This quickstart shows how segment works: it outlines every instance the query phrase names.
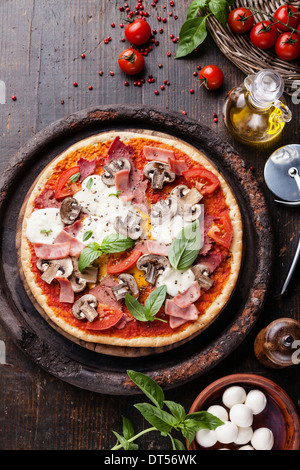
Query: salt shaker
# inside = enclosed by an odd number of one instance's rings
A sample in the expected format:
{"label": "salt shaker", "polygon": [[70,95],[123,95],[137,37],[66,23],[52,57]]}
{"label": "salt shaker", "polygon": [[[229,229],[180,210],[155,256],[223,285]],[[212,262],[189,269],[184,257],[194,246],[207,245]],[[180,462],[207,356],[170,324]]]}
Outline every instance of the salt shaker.
{"label": "salt shaker", "polygon": [[272,322],[266,327],[259,332],[254,342],[254,352],[257,359],[265,366],[270,368],[279,369],[294,365],[300,363],[300,353],[297,354],[297,347],[300,348],[300,322],[289,318],[281,318]]}

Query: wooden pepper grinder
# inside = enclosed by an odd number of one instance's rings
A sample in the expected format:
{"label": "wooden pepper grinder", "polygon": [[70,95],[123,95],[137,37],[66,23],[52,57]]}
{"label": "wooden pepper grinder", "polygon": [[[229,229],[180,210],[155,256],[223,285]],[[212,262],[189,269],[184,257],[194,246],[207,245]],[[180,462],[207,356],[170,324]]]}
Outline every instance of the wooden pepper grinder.
{"label": "wooden pepper grinder", "polygon": [[[254,352],[257,359],[266,367],[278,369],[294,365],[299,363],[300,353],[298,355],[296,348],[300,349],[300,322],[289,318],[281,318],[272,322],[266,327],[259,332],[254,342]],[[297,346],[295,340],[299,342]]]}

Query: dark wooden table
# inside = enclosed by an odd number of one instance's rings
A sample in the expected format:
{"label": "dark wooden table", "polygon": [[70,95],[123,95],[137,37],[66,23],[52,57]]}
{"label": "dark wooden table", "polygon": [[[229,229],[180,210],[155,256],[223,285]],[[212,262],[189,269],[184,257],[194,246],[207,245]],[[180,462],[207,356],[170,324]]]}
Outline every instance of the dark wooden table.
{"label": "dark wooden table", "polygon": [[[140,87],[133,85],[134,79],[125,77],[117,66],[117,57],[127,44],[121,41],[125,31],[119,25],[125,22],[126,14],[118,10],[124,3],[116,0],[77,0],[70,2],[66,0],[11,0],[0,4],[1,40],[0,79],[6,84],[6,103],[1,105],[1,130],[0,171],[5,170],[16,151],[38,132],[53,122],[71,113],[94,105],[115,104],[138,104],[142,106],[159,106],[165,109],[186,112],[188,116],[208,126],[235,147],[249,167],[253,166],[257,178],[266,194],[273,222],[276,254],[271,291],[260,318],[242,344],[220,364],[207,373],[183,386],[165,391],[167,399],[179,402],[188,410],[197,394],[212,381],[227,374],[248,372],[262,375],[274,381],[288,393],[295,405],[299,406],[299,367],[295,366],[280,370],[267,369],[256,360],[253,350],[253,342],[258,332],[276,318],[287,317],[300,319],[300,272],[297,268],[288,296],[281,298],[280,290],[296,248],[300,225],[299,210],[279,207],[274,204],[272,196],[264,185],[263,170],[267,158],[277,147],[290,143],[299,143],[299,108],[288,100],[293,112],[293,119],[277,142],[268,147],[252,148],[235,142],[225,129],[221,118],[223,102],[226,92],[244,80],[244,74],[222,55],[209,36],[197,53],[184,60],[174,60],[176,44],[172,42],[171,33],[176,37],[185,18],[188,1],[176,0],[172,8],[167,0],[158,0],[155,9],[148,0],[142,2],[149,13],[148,21],[153,29],[163,28],[163,33],[157,32],[156,39],[160,43],[146,56],[145,83]],[[108,450],[116,443],[112,430],[121,431],[122,415],[131,417],[137,431],[141,430],[147,425],[133,405],[141,400],[139,396],[122,396],[99,394],[77,388],[50,375],[34,364],[14,343],[5,329],[0,327],[0,450]],[[224,70],[225,80],[223,88],[217,92],[211,93],[200,87],[194,74],[200,64],[216,63]],[[139,442],[142,449],[170,449],[170,443],[157,432],[142,436]],[[146,81],[150,73],[157,81],[151,85]],[[166,23],[158,22],[157,15],[168,18]],[[165,79],[170,82],[163,90],[159,89]],[[215,112],[220,118],[217,123],[212,119]],[[136,2],[129,0],[129,4],[134,9]],[[112,40],[105,44],[104,39],[110,36]],[[124,80],[129,80],[129,86],[124,86]]]}

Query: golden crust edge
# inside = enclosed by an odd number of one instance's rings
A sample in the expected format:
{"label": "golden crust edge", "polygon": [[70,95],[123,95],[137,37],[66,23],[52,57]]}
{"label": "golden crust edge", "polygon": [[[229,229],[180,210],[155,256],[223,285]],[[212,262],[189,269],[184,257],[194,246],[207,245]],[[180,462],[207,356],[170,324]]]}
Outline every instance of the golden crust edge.
{"label": "golden crust edge", "polygon": [[[238,204],[229,185],[213,165],[201,151],[197,150],[189,144],[178,139],[160,133],[150,134],[135,132],[128,132],[108,131],[80,141],[70,147],[53,160],[39,176],[36,181],[27,203],[23,218],[21,238],[21,263],[26,281],[32,293],[51,321],[65,332],[78,339],[88,342],[114,346],[131,347],[156,348],[180,342],[204,330],[221,312],[230,299],[238,279],[242,259],[243,241],[243,230],[242,219]],[[30,250],[26,235],[26,218],[31,214],[35,197],[39,194],[47,180],[51,177],[54,167],[70,153],[88,146],[112,139],[117,135],[125,142],[131,139],[140,137],[164,143],[172,146],[187,153],[193,160],[198,162],[218,176],[230,211],[230,216],[233,228],[233,236],[230,250],[232,259],[231,264],[231,274],[222,292],[204,314],[199,317],[197,321],[181,331],[168,336],[150,337],[137,337],[128,339],[103,335],[97,335],[90,334],[71,325],[62,318],[56,316],[52,309],[47,305],[47,298],[35,281],[34,275],[27,262],[30,258]]]}

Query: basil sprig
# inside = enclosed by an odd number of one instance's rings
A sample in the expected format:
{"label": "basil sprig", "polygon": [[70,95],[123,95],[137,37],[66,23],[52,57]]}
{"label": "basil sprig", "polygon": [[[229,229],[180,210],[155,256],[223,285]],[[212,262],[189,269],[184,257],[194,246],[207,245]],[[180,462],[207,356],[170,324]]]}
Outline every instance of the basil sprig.
{"label": "basil sprig", "polygon": [[170,247],[168,256],[170,264],[177,270],[183,270],[188,268],[192,265],[196,258],[201,248],[201,237],[199,220],[196,220],[182,229],[180,233],[172,243]]}
{"label": "basil sprig", "polygon": [[112,253],[117,253],[122,252],[130,248],[134,245],[134,240],[128,237],[118,234],[110,234],[103,239],[101,245],[96,242],[91,243],[85,248],[81,251],[78,262],[78,267],[81,272],[88,266],[96,259],[103,254]]}
{"label": "basil sprig", "polygon": [[132,316],[138,320],[143,322],[152,321],[156,319],[164,322],[165,320],[160,319],[155,316],[160,309],[165,299],[167,290],[166,285],[155,288],[149,295],[146,300],[144,305],[140,304],[132,295],[126,293],[125,299],[125,303]]}
{"label": "basil sprig", "polygon": [[[209,16],[214,15],[225,28],[229,13],[229,7],[235,3],[235,0],[194,0],[189,6],[186,19],[181,28],[179,35],[179,42],[175,58],[181,58],[193,52],[206,39],[207,33],[206,21]],[[201,16],[197,16],[200,11]]]}
{"label": "basil sprig", "polygon": [[138,450],[138,445],[134,441],[143,434],[153,431],[158,431],[163,436],[167,436],[170,438],[173,450],[186,450],[184,444],[178,439],[171,435],[171,431],[180,432],[190,445],[194,439],[197,431],[203,429],[208,429],[212,430],[225,423],[207,411],[201,411],[187,414],[184,408],[181,404],[169,400],[165,400],[164,392],[157,382],[148,376],[139,372],[132,370],[127,370],[128,376],[147,397],[153,404],[149,403],[138,403],[134,405],[151,426],[148,428],[136,434],[132,422],[127,418],[123,418],[123,435],[113,431],[117,439],[117,443],[111,450],[117,450],[121,449],[128,450]]}

